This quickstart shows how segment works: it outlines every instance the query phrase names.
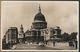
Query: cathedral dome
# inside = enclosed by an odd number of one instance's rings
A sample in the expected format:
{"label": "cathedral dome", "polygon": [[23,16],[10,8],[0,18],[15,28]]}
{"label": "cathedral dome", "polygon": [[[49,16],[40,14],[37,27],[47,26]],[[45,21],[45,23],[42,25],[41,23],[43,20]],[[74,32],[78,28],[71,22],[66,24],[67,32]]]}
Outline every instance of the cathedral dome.
{"label": "cathedral dome", "polygon": [[45,18],[43,14],[42,13],[38,13],[38,15],[37,13],[34,19],[34,21],[45,21]]}
{"label": "cathedral dome", "polygon": [[39,12],[35,15],[34,22],[32,24],[32,28],[35,29],[43,29],[47,28],[47,23],[44,16],[41,12],[41,9],[39,5]]}
{"label": "cathedral dome", "polygon": [[41,12],[41,9],[39,5],[39,11],[35,16],[34,21],[45,21],[45,17],[44,16]]}

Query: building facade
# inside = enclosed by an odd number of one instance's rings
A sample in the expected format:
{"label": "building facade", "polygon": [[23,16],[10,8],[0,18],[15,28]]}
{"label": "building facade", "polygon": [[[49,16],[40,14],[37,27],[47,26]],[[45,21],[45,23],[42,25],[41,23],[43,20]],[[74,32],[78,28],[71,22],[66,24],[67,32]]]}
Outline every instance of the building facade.
{"label": "building facade", "polygon": [[[47,27],[47,22],[44,15],[42,14],[41,9],[39,4],[39,9],[37,14],[35,15],[34,20],[32,23],[32,24],[31,28],[26,31],[25,33],[25,37],[26,41],[31,42],[38,42],[36,43],[43,42],[47,41],[51,39],[52,39],[53,42],[53,39],[58,39],[58,35],[62,35],[61,34],[61,31],[59,27],[55,29],[56,28],[51,27]],[[59,36],[59,37],[60,37],[61,36]]]}
{"label": "building facade", "polygon": [[5,49],[10,48],[15,44],[19,43],[18,42],[18,29],[15,27],[10,27],[6,32],[3,38],[2,42],[4,47],[3,48],[5,47]]}
{"label": "building facade", "polygon": [[[32,23],[31,29],[29,31],[26,31],[25,35],[26,37],[33,37],[31,38],[31,41],[39,43],[39,42],[44,42],[44,35],[47,28],[47,23],[45,19],[45,16],[42,14],[41,9],[39,5],[39,10],[38,13],[35,15],[34,20]],[[28,33],[28,32],[30,32]],[[30,34],[29,34],[30,33]]]}
{"label": "building facade", "polygon": [[39,5],[39,10],[37,14],[35,15],[34,22],[32,24],[32,35],[34,36],[34,40],[38,42],[43,42],[44,40],[44,32],[43,32],[46,28],[47,30],[47,23],[45,19],[45,16],[42,14],[40,6]]}
{"label": "building facade", "polygon": [[6,34],[6,43],[11,43],[9,42],[13,43],[13,44],[18,42],[18,29],[15,27],[10,27],[6,33],[5,36]]}

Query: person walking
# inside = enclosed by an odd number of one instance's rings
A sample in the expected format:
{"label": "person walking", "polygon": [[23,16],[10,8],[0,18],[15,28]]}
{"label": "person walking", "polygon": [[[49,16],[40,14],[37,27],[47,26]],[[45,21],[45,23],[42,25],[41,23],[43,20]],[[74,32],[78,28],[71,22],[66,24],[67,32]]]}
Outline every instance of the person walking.
{"label": "person walking", "polygon": [[53,46],[55,46],[55,41],[53,41]]}
{"label": "person walking", "polygon": [[75,47],[77,50],[77,39],[75,42]]}

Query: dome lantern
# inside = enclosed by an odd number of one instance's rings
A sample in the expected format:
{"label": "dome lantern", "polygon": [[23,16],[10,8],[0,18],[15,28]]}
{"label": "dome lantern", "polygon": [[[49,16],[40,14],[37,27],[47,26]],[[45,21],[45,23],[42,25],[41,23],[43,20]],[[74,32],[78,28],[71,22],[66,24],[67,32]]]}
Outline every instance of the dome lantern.
{"label": "dome lantern", "polygon": [[39,14],[41,12],[40,3],[39,5]]}

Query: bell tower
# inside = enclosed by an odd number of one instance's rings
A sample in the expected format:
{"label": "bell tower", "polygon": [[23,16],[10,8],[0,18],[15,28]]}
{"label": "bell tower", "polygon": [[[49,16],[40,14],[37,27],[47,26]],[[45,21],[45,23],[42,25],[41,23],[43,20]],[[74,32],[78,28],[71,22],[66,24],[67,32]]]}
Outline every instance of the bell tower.
{"label": "bell tower", "polygon": [[18,37],[20,43],[24,43],[24,37],[25,39],[24,31],[22,23],[21,25]]}

